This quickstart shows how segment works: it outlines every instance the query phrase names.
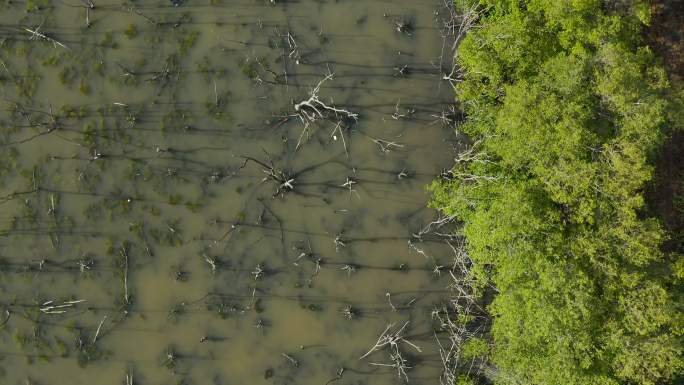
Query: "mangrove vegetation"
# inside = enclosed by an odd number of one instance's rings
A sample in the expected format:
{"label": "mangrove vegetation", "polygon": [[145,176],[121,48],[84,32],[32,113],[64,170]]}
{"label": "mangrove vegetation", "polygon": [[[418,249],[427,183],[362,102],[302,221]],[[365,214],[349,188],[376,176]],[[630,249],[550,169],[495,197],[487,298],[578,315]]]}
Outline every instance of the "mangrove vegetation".
{"label": "mangrove vegetation", "polygon": [[[486,371],[478,378],[460,377],[460,383],[603,385],[632,384],[650,385],[679,383],[682,377],[682,281],[684,274],[682,233],[666,229],[648,201],[662,147],[682,126],[682,85],[671,81],[660,58],[649,45],[647,34],[652,21],[650,1],[579,0],[567,1],[525,0],[483,0],[476,2],[477,19],[461,42],[456,53],[457,69],[453,75],[458,104],[466,117],[457,130],[467,137],[453,167],[431,185],[433,207],[463,223],[459,234],[465,237],[472,281],[493,322],[479,343]],[[672,210],[684,211],[680,195]],[[473,2],[456,1],[463,8],[473,7]],[[681,170],[682,163],[671,166]]]}

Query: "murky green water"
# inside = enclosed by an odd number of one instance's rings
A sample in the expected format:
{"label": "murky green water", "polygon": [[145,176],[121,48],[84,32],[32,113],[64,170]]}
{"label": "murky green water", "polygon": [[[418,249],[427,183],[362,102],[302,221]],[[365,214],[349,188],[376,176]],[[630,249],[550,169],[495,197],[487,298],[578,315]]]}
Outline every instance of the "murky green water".
{"label": "murky green water", "polygon": [[394,332],[407,322],[399,342],[411,384],[438,384],[441,367],[430,311],[445,300],[444,291],[450,278],[435,267],[450,264],[452,251],[440,236],[416,234],[435,218],[424,186],[451,163],[453,128],[449,125],[452,90],[441,78],[440,57],[444,53],[438,1],[189,0],[175,8],[169,1],[117,3],[96,0],[92,9],[86,1],[3,1],[0,6],[0,167],[0,320],[0,384],[389,384],[404,381],[393,365],[390,346],[362,358],[390,323]]}

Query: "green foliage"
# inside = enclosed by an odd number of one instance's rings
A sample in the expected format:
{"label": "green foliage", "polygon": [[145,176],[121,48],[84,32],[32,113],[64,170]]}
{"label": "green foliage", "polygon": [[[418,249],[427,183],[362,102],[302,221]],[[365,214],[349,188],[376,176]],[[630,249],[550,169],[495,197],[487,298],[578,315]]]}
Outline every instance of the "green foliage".
{"label": "green foliage", "polygon": [[454,384],[455,385],[475,385],[476,383],[474,380],[469,377],[465,376],[460,376],[456,381]]}
{"label": "green foliage", "polygon": [[26,4],[26,8],[25,8],[27,13],[38,12],[39,12],[46,9],[50,7],[50,1],[48,0],[27,0]]}
{"label": "green foliage", "polygon": [[83,80],[82,79],[79,85],[79,90],[82,94],[87,95],[89,95],[90,94],[92,90],[89,84],[87,83]]}
{"label": "green foliage", "polygon": [[641,43],[641,31],[649,16],[646,2],[634,0],[612,8],[597,0],[550,1],[544,0],[480,0],[485,11],[480,28],[472,30],[459,46],[458,59],[466,74],[456,91],[468,118],[461,128],[473,141],[472,151],[461,157],[448,176],[432,183],[433,206],[462,219],[470,257],[474,261],[473,274],[483,284],[492,283],[499,292],[488,308],[493,317],[491,358],[499,369],[496,381],[502,384],[658,384],[673,380],[682,368],[681,319],[667,271],[667,260],[659,248],[667,236],[656,219],[647,217],[642,190],[653,174],[652,158],[673,118],[673,95],[663,69],[656,65],[652,51]]}
{"label": "green foliage", "polygon": [[124,32],[124,33],[128,39],[132,39],[138,36],[138,32],[137,28],[135,24],[129,24],[129,25]]}
{"label": "green foliage", "polygon": [[464,343],[461,348],[461,356],[466,359],[470,359],[485,356],[487,355],[489,349],[488,345],[486,341],[480,338],[471,338]]}
{"label": "green foliage", "polygon": [[176,37],[178,44],[179,53],[184,56],[188,53],[190,49],[194,46],[199,36],[199,32],[195,30],[189,30],[181,29],[177,31]]}
{"label": "green foliage", "polygon": [[104,48],[109,48],[114,49],[118,48],[118,44],[114,41],[114,37],[112,32],[105,32],[100,42],[99,41],[99,46],[103,47]]}

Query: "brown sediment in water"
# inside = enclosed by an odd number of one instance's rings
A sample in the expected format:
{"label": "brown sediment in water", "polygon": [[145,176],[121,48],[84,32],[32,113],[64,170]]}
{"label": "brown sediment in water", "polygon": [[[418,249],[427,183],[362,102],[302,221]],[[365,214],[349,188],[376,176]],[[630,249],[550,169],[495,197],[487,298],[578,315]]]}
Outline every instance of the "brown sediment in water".
{"label": "brown sediment in water", "polygon": [[369,363],[388,364],[387,348],[359,360],[389,324],[405,325],[404,336],[423,351],[402,344],[406,356],[415,355],[409,377],[437,384],[441,368],[431,311],[443,301],[451,276],[438,268],[450,265],[454,254],[443,235],[421,231],[437,214],[425,206],[429,198],[424,186],[451,163],[454,144],[453,89],[442,77],[442,67],[450,63],[449,43],[443,44],[437,1],[187,1],[174,8],[168,1],[115,5],[35,0],[0,5],[0,225],[0,384],[153,384],[324,384],[337,377],[341,366],[345,383],[385,385],[402,382],[394,368]]}

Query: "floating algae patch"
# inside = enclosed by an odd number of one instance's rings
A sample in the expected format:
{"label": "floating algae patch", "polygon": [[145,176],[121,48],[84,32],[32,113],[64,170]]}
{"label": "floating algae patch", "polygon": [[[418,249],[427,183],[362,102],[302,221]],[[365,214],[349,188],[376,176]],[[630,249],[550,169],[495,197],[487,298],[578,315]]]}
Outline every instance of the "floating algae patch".
{"label": "floating algae patch", "polygon": [[448,235],[438,232],[424,186],[450,164],[455,141],[452,87],[445,79],[451,60],[437,1],[200,1],[110,2],[33,0],[0,4],[0,312],[0,384],[345,384],[437,383],[443,367],[435,341],[434,310],[444,302],[453,254]]}

